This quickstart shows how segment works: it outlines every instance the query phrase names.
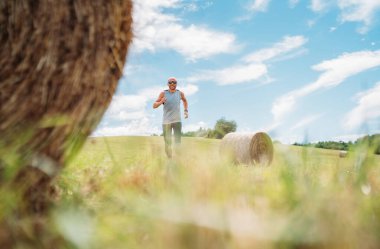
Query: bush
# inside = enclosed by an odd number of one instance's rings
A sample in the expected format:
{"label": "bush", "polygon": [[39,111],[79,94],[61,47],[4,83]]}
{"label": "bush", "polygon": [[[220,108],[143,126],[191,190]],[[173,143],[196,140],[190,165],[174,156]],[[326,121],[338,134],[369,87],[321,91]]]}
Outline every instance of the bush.
{"label": "bush", "polygon": [[236,131],[237,126],[236,122],[232,120],[230,121],[229,121],[224,118],[222,118],[218,120],[217,121],[214,128],[214,132],[212,134],[214,139],[215,138],[220,139],[224,137],[227,133],[234,132]]}

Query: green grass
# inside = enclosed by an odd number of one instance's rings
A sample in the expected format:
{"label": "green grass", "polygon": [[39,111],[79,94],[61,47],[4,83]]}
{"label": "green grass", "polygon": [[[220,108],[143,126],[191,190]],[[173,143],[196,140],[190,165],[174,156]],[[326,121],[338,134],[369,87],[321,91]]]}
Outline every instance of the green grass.
{"label": "green grass", "polygon": [[88,248],[278,248],[380,248],[380,157],[372,154],[368,148],[360,148],[350,152],[347,158],[340,158],[338,151],[298,147],[276,144],[274,160],[270,167],[233,165],[219,155],[219,140],[195,138],[183,138],[181,155],[173,160],[165,158],[162,137],[113,137],[109,138],[89,138],[84,148],[75,160],[63,171],[59,181],[61,196],[53,212],[53,216],[59,230],[75,247]]}

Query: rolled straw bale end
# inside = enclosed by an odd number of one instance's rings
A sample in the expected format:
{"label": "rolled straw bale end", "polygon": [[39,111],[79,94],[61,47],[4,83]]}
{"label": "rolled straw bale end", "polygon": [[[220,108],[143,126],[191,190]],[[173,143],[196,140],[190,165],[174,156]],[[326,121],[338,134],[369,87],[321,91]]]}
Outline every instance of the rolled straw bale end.
{"label": "rolled straw bale end", "polygon": [[273,152],[274,154],[273,144],[271,139],[269,135],[263,132],[258,132],[253,136],[250,149],[250,154],[253,162],[256,164],[270,165],[273,159]]}

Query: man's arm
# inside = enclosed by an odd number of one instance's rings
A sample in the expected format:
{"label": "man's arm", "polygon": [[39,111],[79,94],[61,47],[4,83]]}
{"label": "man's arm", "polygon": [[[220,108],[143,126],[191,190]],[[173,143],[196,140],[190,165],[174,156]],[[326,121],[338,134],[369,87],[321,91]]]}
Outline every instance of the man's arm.
{"label": "man's arm", "polygon": [[183,101],[184,111],[185,118],[188,118],[188,103],[186,98],[183,92],[181,92],[181,100]]}
{"label": "man's arm", "polygon": [[153,107],[154,109],[159,107],[161,104],[165,103],[166,99],[164,93],[165,92],[161,92],[159,96],[155,102],[153,103]]}

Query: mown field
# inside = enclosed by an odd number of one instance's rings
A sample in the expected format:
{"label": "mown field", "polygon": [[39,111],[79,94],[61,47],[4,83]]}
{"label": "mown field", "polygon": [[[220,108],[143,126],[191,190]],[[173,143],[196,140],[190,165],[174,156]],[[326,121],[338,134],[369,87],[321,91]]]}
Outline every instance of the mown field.
{"label": "mown field", "polygon": [[180,155],[171,161],[164,156],[163,137],[112,137],[108,138],[89,138],[83,150],[63,172],[58,182],[60,197],[52,214],[57,227],[74,248],[244,248],[380,248],[380,157],[372,154],[370,148],[362,147],[350,152],[346,158],[340,158],[337,151],[298,147],[276,144],[274,160],[270,167],[233,165],[219,155],[219,140],[196,138],[184,138]]}

